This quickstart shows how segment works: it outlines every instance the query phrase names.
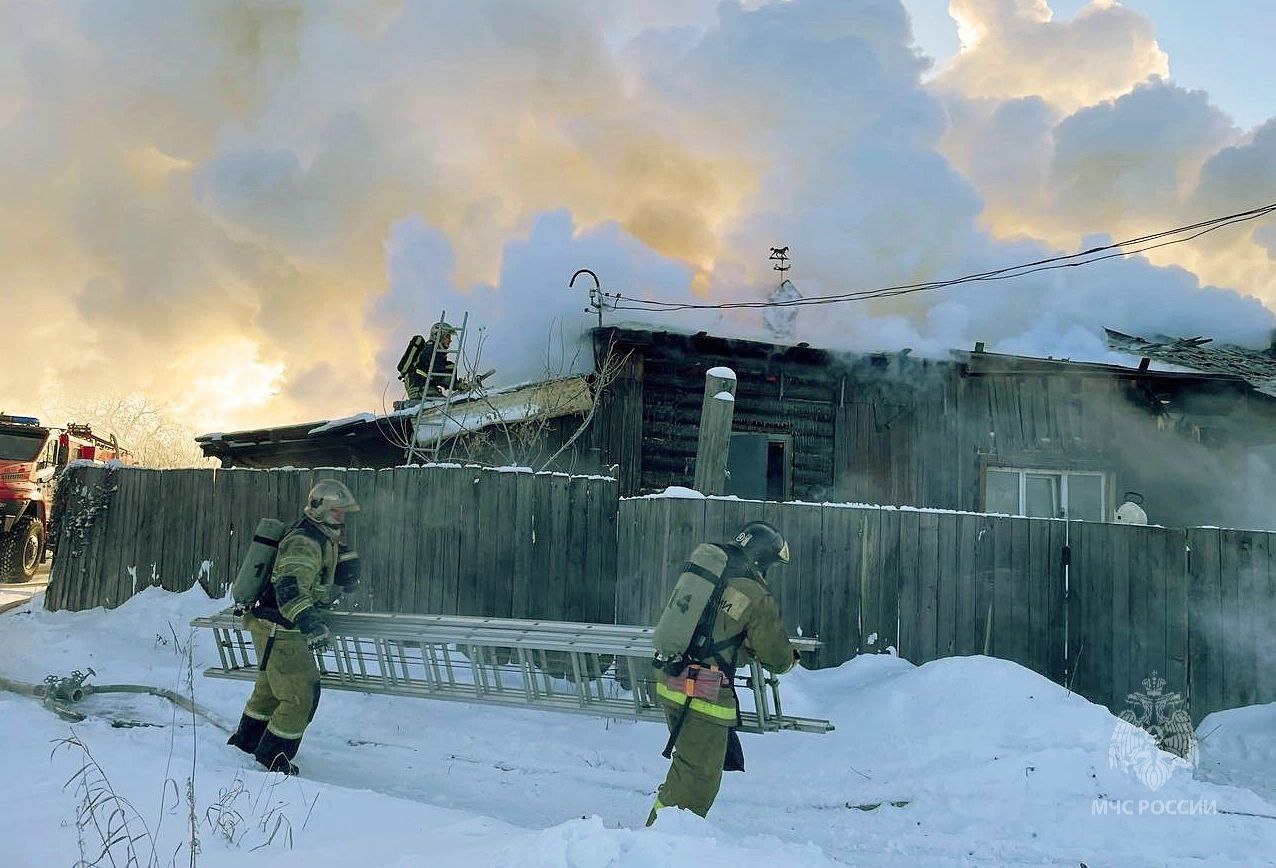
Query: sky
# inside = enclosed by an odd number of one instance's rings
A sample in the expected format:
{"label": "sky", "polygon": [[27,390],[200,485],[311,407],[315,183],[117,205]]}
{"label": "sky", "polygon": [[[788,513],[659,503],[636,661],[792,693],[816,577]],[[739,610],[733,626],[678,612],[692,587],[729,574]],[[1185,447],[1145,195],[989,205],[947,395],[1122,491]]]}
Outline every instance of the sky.
{"label": "sky", "polygon": [[[1126,0],[1121,4],[1149,18],[1154,24],[1157,41],[1169,55],[1171,77],[1182,86],[1208,91],[1213,101],[1244,127],[1261,126],[1276,110],[1276,101],[1269,84],[1276,76],[1276,53],[1266,49],[1276,38],[1276,20],[1270,0],[1222,0],[1206,3],[1183,0]],[[960,50],[956,23],[949,14],[947,0],[905,0],[904,4],[913,21],[917,47],[934,59],[939,69]],[[1049,5],[1057,19],[1070,19],[1088,4],[1088,0],[1054,0]]]}
{"label": "sky", "polygon": [[[0,411],[66,418],[105,396],[143,396],[190,430],[225,431],[381,410],[402,394],[392,369],[408,339],[440,314],[472,316],[467,350],[479,370],[498,367],[492,386],[568,372],[588,363],[578,338],[595,319],[566,280],[579,268],[593,268],[608,290],[639,299],[715,302],[764,299],[777,289],[769,247],[790,246],[793,283],[804,296],[949,277],[1065,253],[1276,201],[1276,126],[1260,86],[1271,78],[1269,18],[1258,2],[1194,3],[1055,0],[856,0],[630,0],[282,2],[255,0],[0,0],[0,298],[27,318],[7,339],[16,364],[0,365]],[[861,351],[909,349],[934,358],[983,340],[994,351],[1113,361],[1102,327],[1134,333],[1201,334],[1262,347],[1276,326],[1276,223],[1233,226],[1194,242],[1095,267],[868,303],[804,308],[790,323],[732,310],[650,316],[610,310],[606,318]]]}

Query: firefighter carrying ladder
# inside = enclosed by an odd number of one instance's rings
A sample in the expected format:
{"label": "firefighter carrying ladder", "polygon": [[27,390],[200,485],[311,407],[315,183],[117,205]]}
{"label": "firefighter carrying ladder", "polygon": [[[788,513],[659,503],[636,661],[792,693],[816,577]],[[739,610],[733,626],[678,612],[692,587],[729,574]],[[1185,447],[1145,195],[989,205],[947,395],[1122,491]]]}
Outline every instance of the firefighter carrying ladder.
{"label": "firefighter carrying ladder", "polygon": [[[373,613],[329,613],[324,619],[332,634],[329,647],[317,656],[323,688],[582,714],[665,723],[664,709],[653,694],[652,627],[434,615]],[[756,733],[783,731],[826,733],[834,728],[829,721],[785,714],[780,703],[779,679],[754,662],[734,677],[740,700],[741,731]],[[212,616],[195,619],[191,626],[213,630],[220,663],[205,670],[205,676],[252,681],[258,674],[256,654],[250,636],[230,609]],[[814,651],[821,643],[807,637],[790,640],[799,651]]]}
{"label": "firefighter carrying ladder", "polygon": [[[441,353],[438,347],[431,352],[426,376],[425,391],[416,407],[405,457],[405,465],[436,462],[443,439],[444,427],[451,418],[450,409],[452,405],[458,371],[463,358],[462,353],[467,332],[468,316],[466,311],[456,332],[454,345]],[[448,356],[452,362],[445,386],[441,385],[442,395],[437,399],[431,398],[429,390],[434,387],[435,364],[440,355]],[[445,309],[436,323],[446,323]]]}

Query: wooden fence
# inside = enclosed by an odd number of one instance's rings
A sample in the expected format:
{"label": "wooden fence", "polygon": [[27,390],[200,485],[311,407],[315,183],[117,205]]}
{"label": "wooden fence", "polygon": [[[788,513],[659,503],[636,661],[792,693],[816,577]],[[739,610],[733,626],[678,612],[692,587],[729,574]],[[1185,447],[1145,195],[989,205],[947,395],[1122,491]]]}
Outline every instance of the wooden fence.
{"label": "wooden fence", "polygon": [[859,653],[876,653],[891,647],[916,664],[947,656],[985,653],[1018,662],[1119,713],[1154,674],[1167,681],[1162,690],[1187,696],[1194,719],[1220,709],[1276,700],[1276,546],[1268,533],[1203,528],[1173,529],[883,508],[764,503],[709,499],[648,498],[620,501],[617,621],[650,624],[665,603],[680,564],[698,541],[726,539],[743,522],[760,517],[782,527],[791,545],[793,563],[773,569],[770,583],[788,628],[824,641],[814,665],[834,666]]}
{"label": "wooden fence", "polygon": [[74,468],[63,482],[64,515],[46,605],[57,610],[118,605],[140,589],[156,584],[170,590],[185,590],[198,580],[214,596],[221,596],[233,579],[257,520],[264,515],[288,519],[298,514],[305,494],[318,478],[338,478],[347,484],[363,507],[350,521],[350,541],[361,555],[369,606],[373,610],[609,621],[613,618],[617,487],[613,479],[442,466],[381,469],[170,470]]}
{"label": "wooden fence", "polygon": [[615,480],[449,467],[367,470],[151,470],[75,468],[61,490],[66,502],[47,606],[76,609],[117,605],[148,584],[183,591],[199,580],[214,596],[224,593],[259,516],[294,516],[305,492],[318,477],[342,478],[364,506],[351,523],[351,540],[363,556],[370,609],[650,624],[664,605],[681,563],[697,542],[725,540],[745,521],[762,517],[782,527],[794,553],[792,564],[774,569],[771,584],[788,627],[825,643],[812,665],[828,666],[891,647],[916,664],[951,655],[990,654],[1020,663],[1119,713],[1153,673],[1189,699],[1193,718],[1227,708],[1276,700],[1276,545],[1268,533],[1205,528],[1173,529],[897,509],[710,499],[638,498],[618,501]]}

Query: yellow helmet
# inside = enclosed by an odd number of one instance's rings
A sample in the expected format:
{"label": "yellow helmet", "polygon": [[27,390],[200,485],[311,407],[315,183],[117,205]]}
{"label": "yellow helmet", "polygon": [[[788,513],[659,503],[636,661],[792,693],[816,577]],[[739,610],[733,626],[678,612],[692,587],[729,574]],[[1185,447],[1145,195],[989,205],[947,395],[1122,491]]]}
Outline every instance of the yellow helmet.
{"label": "yellow helmet", "polygon": [[360,511],[359,505],[347,486],[335,479],[320,480],[313,486],[307,498],[303,513],[313,521],[331,528],[341,528],[345,521],[333,521],[333,510],[342,510],[347,513]]}

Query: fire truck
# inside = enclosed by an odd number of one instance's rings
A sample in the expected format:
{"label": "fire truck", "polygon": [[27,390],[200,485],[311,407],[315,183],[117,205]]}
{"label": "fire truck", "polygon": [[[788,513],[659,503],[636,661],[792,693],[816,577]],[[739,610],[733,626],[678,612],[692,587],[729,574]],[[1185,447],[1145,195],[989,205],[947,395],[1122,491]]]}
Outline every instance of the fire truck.
{"label": "fire truck", "polygon": [[105,462],[115,460],[130,462],[131,454],[116,443],[113,437],[108,440],[94,434],[88,425],[69,424],[62,429],[43,426],[37,418],[0,414],[0,582],[29,581],[46,557],[50,538],[48,531],[53,515],[54,492],[60,472],[74,461]]}

